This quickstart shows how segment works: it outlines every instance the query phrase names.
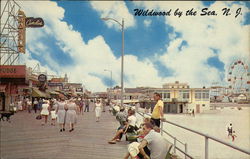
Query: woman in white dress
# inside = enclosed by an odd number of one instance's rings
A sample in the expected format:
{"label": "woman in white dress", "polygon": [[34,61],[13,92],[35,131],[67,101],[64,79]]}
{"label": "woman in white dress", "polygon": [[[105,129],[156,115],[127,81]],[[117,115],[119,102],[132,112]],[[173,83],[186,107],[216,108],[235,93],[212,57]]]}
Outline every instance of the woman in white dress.
{"label": "woman in white dress", "polygon": [[66,110],[65,112],[66,103],[63,97],[62,99],[61,97],[60,101],[59,101],[55,104],[58,106],[56,106],[57,122],[59,123],[60,127],[60,132],[65,131],[65,120]]}
{"label": "woman in white dress", "polygon": [[101,100],[97,100],[97,103],[95,105],[95,109],[94,107],[96,118],[97,118],[96,122],[99,122],[99,119],[101,115],[102,107],[101,109],[102,105],[100,101]]}
{"label": "woman in white dress", "polygon": [[42,109],[41,114],[43,119],[44,117],[45,120],[43,124],[42,122],[42,125],[46,124],[48,119],[49,113],[49,101],[48,100],[44,100],[44,103],[42,105]]}
{"label": "woman in white dress", "polygon": [[22,106],[23,104],[22,100],[19,100],[18,103],[18,110],[22,111],[23,110],[23,106]]}
{"label": "woman in white dress", "polygon": [[77,112],[77,106],[74,102],[73,99],[70,99],[66,106],[67,109],[66,114],[66,123],[69,124],[70,129],[69,132],[72,132],[74,129],[74,124],[76,124],[77,120],[77,115],[76,110]]}

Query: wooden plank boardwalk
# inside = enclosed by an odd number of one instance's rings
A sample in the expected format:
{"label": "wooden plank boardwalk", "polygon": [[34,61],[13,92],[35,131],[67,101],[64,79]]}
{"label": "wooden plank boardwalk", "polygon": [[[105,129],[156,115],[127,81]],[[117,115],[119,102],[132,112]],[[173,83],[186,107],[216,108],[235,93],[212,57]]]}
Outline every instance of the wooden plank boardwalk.
{"label": "wooden plank boardwalk", "polygon": [[93,111],[84,113],[84,115],[78,115],[78,121],[73,132],[69,132],[69,127],[66,127],[66,132],[59,132],[59,128],[58,123],[55,127],[48,124],[44,126],[41,126],[41,121],[35,119],[37,114],[32,113],[30,114],[26,112],[19,112],[11,117],[11,123],[5,122],[0,122],[1,126],[0,135],[1,135],[0,148],[1,159],[39,159],[79,159],[119,159],[123,158],[127,150],[127,142],[123,140],[123,141],[113,145],[108,144],[107,141],[112,138],[119,124],[109,112],[103,112],[99,123],[95,121],[95,115]]}

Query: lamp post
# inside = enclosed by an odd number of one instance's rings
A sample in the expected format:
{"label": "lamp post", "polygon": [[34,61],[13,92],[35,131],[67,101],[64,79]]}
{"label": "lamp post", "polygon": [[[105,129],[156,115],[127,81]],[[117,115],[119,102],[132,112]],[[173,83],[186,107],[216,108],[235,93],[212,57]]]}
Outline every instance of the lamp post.
{"label": "lamp post", "polygon": [[105,21],[111,20],[114,21],[120,25],[121,26],[122,36],[122,49],[121,64],[121,106],[123,106],[123,95],[124,87],[123,83],[124,67],[124,19],[122,19],[122,23],[121,23],[116,20],[112,18],[100,18]]}

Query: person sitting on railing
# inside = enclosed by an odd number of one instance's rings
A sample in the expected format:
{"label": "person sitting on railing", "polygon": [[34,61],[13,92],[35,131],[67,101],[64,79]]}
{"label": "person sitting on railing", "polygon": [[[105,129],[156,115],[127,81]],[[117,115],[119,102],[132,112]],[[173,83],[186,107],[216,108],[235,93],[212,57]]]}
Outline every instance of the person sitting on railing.
{"label": "person sitting on railing", "polygon": [[[140,126],[140,130],[139,128],[138,132],[137,141],[139,142],[132,142],[132,143],[128,145],[128,151],[125,157],[124,158],[124,159],[128,159],[130,157],[132,159],[143,159],[143,155],[139,153],[139,147],[140,143],[143,139],[145,136],[145,132],[143,131],[143,127],[145,123],[147,123],[154,122],[149,118],[144,118],[143,122]],[[145,153],[149,156],[150,156],[150,151],[147,147],[146,145],[144,148]]]}
{"label": "person sitting on railing", "polygon": [[141,123],[138,131],[139,136],[143,134],[143,127],[145,123],[151,123],[153,126],[156,132],[157,131],[158,132],[159,131],[159,127],[157,127],[152,119],[147,117],[148,118],[144,118],[142,125]]}
{"label": "person sitting on railing", "polygon": [[[168,151],[169,146],[164,138],[158,133],[153,130],[153,125],[150,123],[145,123],[143,127],[143,130],[146,135],[142,141],[141,142],[138,148],[139,148],[139,152],[143,155],[144,159],[165,159],[166,156]],[[149,148],[150,152],[150,157],[145,153],[144,148],[146,146]]]}
{"label": "person sitting on railing", "polygon": [[[141,142],[144,138],[147,132],[146,130],[145,132],[145,128],[144,130],[140,131],[138,137],[138,142],[134,142],[128,145],[128,151],[125,157],[124,158],[124,159],[128,159],[130,157],[132,159],[142,159],[145,157],[140,153],[139,148],[139,146]],[[154,132],[155,131],[160,133],[159,128],[160,127],[154,126],[153,125],[154,125],[153,121],[149,118],[145,118],[143,123],[140,125],[143,127],[145,123],[149,123],[152,124]],[[143,149],[147,156],[150,156],[150,151],[146,145]]]}
{"label": "person sitting on railing", "polygon": [[154,121],[156,126],[160,127],[160,122],[161,120],[165,120],[163,111],[164,109],[164,104],[162,100],[161,99],[161,95],[158,93],[154,93],[154,100],[157,102],[155,106],[154,107],[151,117],[152,120]]}
{"label": "person sitting on railing", "polygon": [[107,143],[114,144],[115,144],[117,140],[119,140],[121,134],[124,134],[128,132],[128,133],[132,133],[136,131],[135,130],[136,120],[137,120],[135,116],[135,111],[130,109],[129,111],[128,109],[128,122],[124,123],[127,125],[122,129],[118,130],[114,138],[110,141]]}
{"label": "person sitting on railing", "polygon": [[[117,130],[117,131],[121,130],[125,128],[125,125],[127,121],[127,115],[124,110],[126,109],[123,107],[121,107],[120,110],[121,111],[117,113],[116,117],[117,121],[121,124],[120,125]],[[118,137],[117,141],[120,141],[123,135],[124,134],[120,134],[119,139]]]}

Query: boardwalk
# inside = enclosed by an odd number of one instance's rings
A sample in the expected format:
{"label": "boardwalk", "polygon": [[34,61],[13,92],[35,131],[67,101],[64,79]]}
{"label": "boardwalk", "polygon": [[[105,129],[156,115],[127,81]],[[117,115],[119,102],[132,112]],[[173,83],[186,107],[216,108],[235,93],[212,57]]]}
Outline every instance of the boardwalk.
{"label": "boardwalk", "polygon": [[95,122],[94,112],[85,113],[82,117],[82,115],[78,115],[78,123],[73,132],[68,132],[68,126],[65,132],[59,132],[58,126],[52,126],[48,124],[44,126],[41,126],[41,121],[35,119],[36,114],[29,114],[26,112],[19,112],[11,117],[11,123],[1,122],[1,141],[0,149],[1,159],[8,159],[27,158],[32,159],[34,158],[45,159],[49,158],[54,159],[74,158],[89,159],[122,159],[126,152],[126,140],[113,145],[108,144],[107,142],[114,134],[115,129],[118,127],[118,123],[110,113],[106,111],[102,115],[100,122]]}

